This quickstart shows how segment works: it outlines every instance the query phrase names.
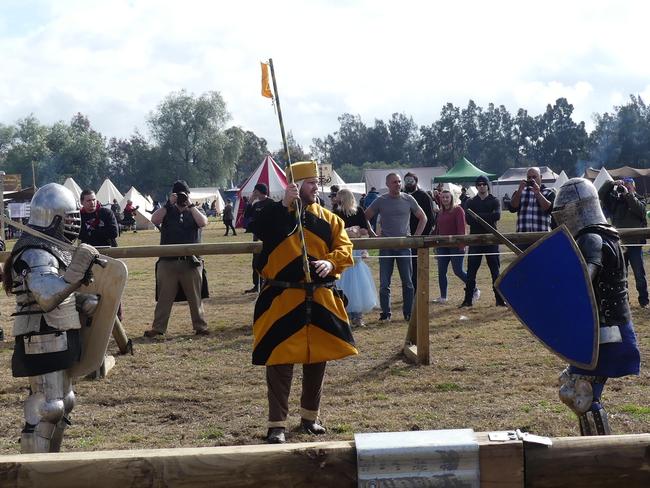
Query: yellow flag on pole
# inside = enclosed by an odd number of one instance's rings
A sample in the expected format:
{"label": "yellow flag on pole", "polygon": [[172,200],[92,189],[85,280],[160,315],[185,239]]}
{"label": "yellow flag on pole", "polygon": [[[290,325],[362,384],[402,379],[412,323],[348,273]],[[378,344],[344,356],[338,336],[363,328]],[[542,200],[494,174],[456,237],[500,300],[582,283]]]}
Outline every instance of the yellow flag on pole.
{"label": "yellow flag on pole", "polygon": [[267,63],[261,62],[262,78],[262,86],[261,93],[263,97],[274,98],[269,84],[269,66]]}

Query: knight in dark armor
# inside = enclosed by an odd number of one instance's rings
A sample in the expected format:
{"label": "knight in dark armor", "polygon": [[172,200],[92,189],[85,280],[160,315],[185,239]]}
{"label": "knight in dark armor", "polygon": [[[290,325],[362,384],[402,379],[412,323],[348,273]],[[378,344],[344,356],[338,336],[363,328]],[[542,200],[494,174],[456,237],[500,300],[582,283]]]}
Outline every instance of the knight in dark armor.
{"label": "knight in dark armor", "polygon": [[601,395],[608,378],[640,374],[640,357],[629,307],[625,262],[617,230],[609,224],[603,214],[596,189],[590,181],[582,178],[573,178],[563,184],[555,200],[553,215],[559,225],[565,224],[575,239],[586,264],[595,295],[600,325],[598,362],[593,370],[585,370],[572,365],[566,368],[560,376],[560,399],[578,415],[581,435],[602,435],[611,434],[606,412],[601,403]]}
{"label": "knight in dark armor", "polygon": [[58,241],[60,245],[40,237],[24,232],[5,263],[3,280],[6,292],[16,296],[16,306],[14,328],[15,345],[12,360],[13,377],[29,377],[30,393],[24,404],[25,423],[21,436],[21,452],[26,453],[59,451],[65,428],[70,423],[68,417],[76,401],[68,369],[81,357],[80,324],[79,310],[91,316],[98,302],[98,296],[76,293],[76,290],[90,279],[90,269],[99,255],[94,247],[84,244],[74,249],[69,245],[79,235],[80,219],[78,204],[72,192],[61,185],[51,183],[42,187],[33,196],[28,226]]}

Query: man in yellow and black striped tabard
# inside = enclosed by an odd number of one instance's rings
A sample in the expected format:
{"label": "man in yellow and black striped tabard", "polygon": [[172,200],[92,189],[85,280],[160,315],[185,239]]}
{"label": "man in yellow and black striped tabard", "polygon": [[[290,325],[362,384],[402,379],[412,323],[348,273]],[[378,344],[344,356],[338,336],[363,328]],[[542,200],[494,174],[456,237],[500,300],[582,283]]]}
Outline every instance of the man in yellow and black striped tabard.
{"label": "man in yellow and black striped tabard", "polygon": [[[267,442],[272,443],[285,443],[286,418],[294,364],[303,364],[303,376],[301,402],[301,425],[304,431],[313,434],[325,434],[325,429],[318,422],[321,394],[327,361],[357,354],[342,294],[333,285],[344,269],[352,265],[352,244],[340,218],[316,203],[318,192],[318,171],[316,162],[299,162],[292,165],[295,183],[287,186],[283,200],[265,207],[252,225],[252,231],[263,241],[263,249],[258,261],[258,271],[265,282],[255,306],[253,364],[266,366],[269,408]],[[310,269],[311,283],[306,282],[303,267],[301,240],[294,207],[299,204]]]}

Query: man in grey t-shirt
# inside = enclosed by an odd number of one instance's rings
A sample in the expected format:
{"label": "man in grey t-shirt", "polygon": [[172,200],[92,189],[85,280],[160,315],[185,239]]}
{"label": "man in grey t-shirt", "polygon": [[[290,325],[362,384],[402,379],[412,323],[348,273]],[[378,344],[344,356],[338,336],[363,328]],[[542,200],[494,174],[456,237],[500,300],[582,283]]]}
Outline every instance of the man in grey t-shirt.
{"label": "man in grey t-shirt", "polygon": [[[366,217],[369,221],[376,215],[380,216],[380,237],[402,237],[410,235],[410,216],[412,212],[418,220],[418,225],[413,235],[421,235],[427,221],[425,213],[412,196],[401,192],[401,177],[395,173],[391,173],[386,176],[386,185],[389,191],[385,194],[378,197],[368,208],[365,212]],[[407,248],[401,249],[381,249],[379,254],[380,258],[380,305],[382,310],[380,320],[391,320],[390,291],[391,278],[394,268],[394,260],[396,260],[402,284],[403,302],[403,314],[406,321],[410,319],[414,290],[412,282],[412,274],[411,251]]]}

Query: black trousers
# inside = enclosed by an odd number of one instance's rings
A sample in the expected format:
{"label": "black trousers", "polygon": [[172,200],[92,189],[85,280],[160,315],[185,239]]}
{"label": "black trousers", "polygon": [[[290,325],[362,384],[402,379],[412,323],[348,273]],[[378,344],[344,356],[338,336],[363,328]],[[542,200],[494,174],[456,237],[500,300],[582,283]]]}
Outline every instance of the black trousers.
{"label": "black trousers", "polygon": [[[471,303],[473,294],[476,287],[476,276],[482,260],[484,254],[491,274],[493,285],[499,275],[500,267],[500,258],[498,254],[499,250],[498,245],[489,245],[487,246],[469,246],[468,254],[467,277],[465,292],[465,301]],[[493,289],[496,301],[501,304],[503,301],[499,294]]]}

